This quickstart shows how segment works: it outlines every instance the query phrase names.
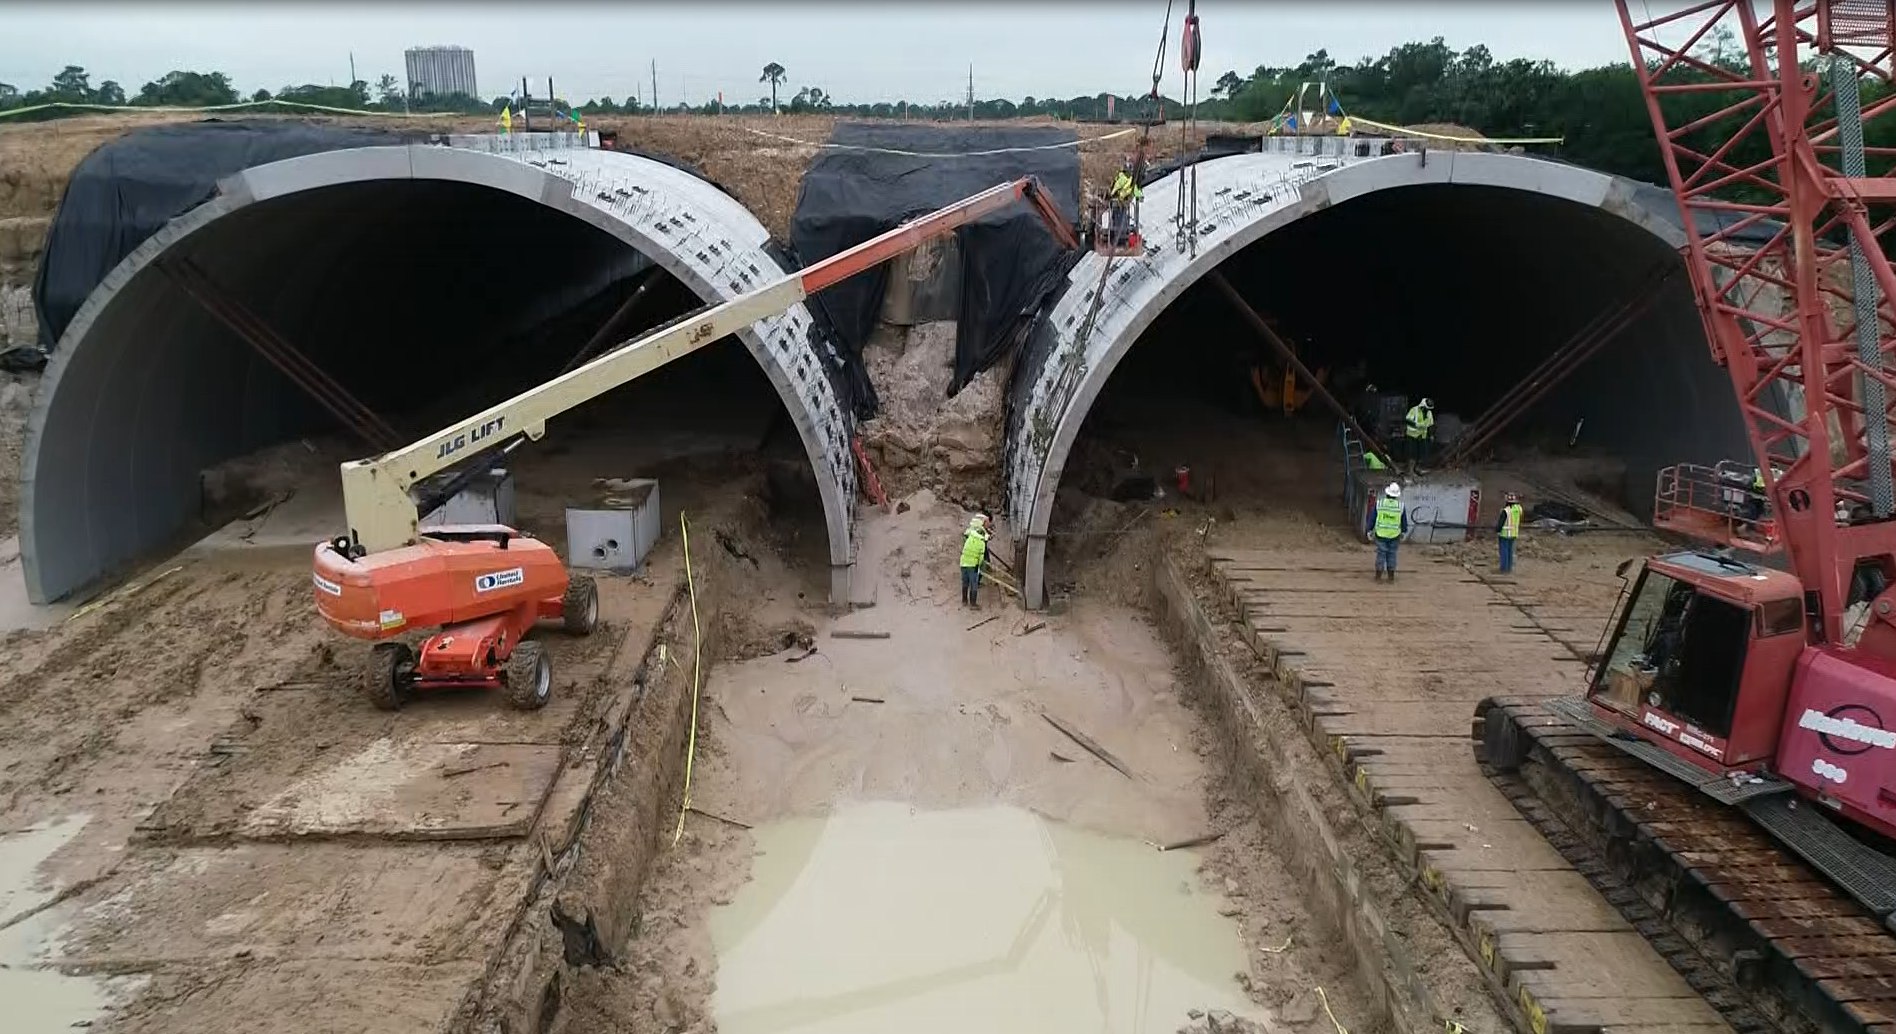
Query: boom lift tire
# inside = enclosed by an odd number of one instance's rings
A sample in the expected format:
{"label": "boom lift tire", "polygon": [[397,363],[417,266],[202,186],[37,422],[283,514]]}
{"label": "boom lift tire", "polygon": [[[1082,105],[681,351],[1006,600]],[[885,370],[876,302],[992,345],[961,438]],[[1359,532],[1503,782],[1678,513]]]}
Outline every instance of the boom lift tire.
{"label": "boom lift tire", "polygon": [[395,711],[402,707],[408,695],[406,683],[414,661],[412,650],[402,642],[381,642],[372,646],[363,670],[363,693],[378,710]]}
{"label": "boom lift tire", "polygon": [[592,578],[574,575],[569,577],[569,583],[562,599],[562,619],[564,631],[571,635],[582,636],[590,635],[596,627],[598,618],[598,600],[596,584]]}
{"label": "boom lift tire", "polygon": [[503,676],[509,705],[519,710],[536,710],[542,708],[550,698],[551,676],[550,661],[540,643],[531,640],[519,643],[504,663]]}

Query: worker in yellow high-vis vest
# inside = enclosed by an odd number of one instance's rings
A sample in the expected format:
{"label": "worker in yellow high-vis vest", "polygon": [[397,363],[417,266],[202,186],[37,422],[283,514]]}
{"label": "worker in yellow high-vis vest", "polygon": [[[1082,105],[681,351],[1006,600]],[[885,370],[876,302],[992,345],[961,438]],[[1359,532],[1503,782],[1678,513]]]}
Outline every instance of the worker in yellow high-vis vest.
{"label": "worker in yellow high-vis vest", "polygon": [[1397,563],[1397,549],[1400,539],[1409,531],[1409,520],[1401,500],[1401,489],[1398,483],[1390,481],[1376,501],[1370,516],[1370,535],[1376,546],[1375,579],[1380,582],[1386,577],[1391,582],[1395,579]]}
{"label": "worker in yellow high-vis vest", "polygon": [[1523,510],[1515,493],[1509,491],[1504,498],[1504,503],[1496,527],[1499,550],[1499,573],[1508,574],[1512,572],[1515,544],[1519,536],[1523,515]]}
{"label": "worker in yellow high-vis vest", "polygon": [[1423,397],[1416,405],[1411,407],[1405,416],[1404,434],[1409,473],[1414,474],[1420,465],[1427,460],[1429,447],[1434,435],[1434,409],[1432,399]]}
{"label": "worker in yellow high-vis vest", "polygon": [[972,607],[978,607],[978,590],[982,567],[987,555],[987,547],[992,528],[991,516],[984,511],[973,516],[967,529],[960,557],[960,573],[963,604]]}

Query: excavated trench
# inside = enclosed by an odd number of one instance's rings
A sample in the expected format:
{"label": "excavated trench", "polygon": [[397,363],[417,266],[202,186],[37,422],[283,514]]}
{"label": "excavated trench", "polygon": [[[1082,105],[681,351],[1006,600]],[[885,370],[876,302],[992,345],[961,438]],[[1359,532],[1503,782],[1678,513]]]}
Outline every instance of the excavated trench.
{"label": "excavated trench", "polygon": [[[1296,347],[1309,368],[1327,371],[1331,388],[1349,406],[1364,385],[1434,399],[1445,430],[1477,418],[1576,333],[1602,315],[1656,296],[1628,325],[1492,441],[1487,458],[1531,466],[1546,462],[1578,473],[1583,486],[1641,517],[1649,517],[1654,475],[1661,466],[1684,461],[1706,463],[1745,455],[1743,434],[1724,373],[1710,359],[1684,270],[1675,253],[1648,230],[1604,210],[1515,189],[1445,184],[1386,189],[1356,197],[1290,222],[1228,258],[1217,270]],[[1179,464],[1214,483],[1221,503],[1296,506],[1320,520],[1340,522],[1336,418],[1313,396],[1290,418],[1260,399],[1249,374],[1253,365],[1276,366],[1274,354],[1209,275],[1188,288],[1148,327],[1111,375],[1086,420],[1062,482],[1063,500],[1052,530],[1057,555],[1062,521],[1082,520],[1074,495],[1098,497],[1125,483],[1134,456],[1143,475],[1164,483]]]}
{"label": "excavated trench", "polygon": [[[698,582],[673,585],[649,636],[613,647],[603,669],[625,706],[568,738],[601,763],[567,836],[521,846],[534,875],[519,916],[453,1028],[683,1030],[720,1016],[726,1029],[774,1029],[846,1018],[868,1029],[991,1028],[1025,1014],[1170,1031],[1184,1007],[1216,1006],[1295,1023],[1392,1026],[1375,950],[1335,934],[1353,907],[1305,888],[1321,835],[1279,837],[1195,670],[1218,663],[1208,633],[1173,613],[1170,644],[1137,607],[1095,599],[1037,625],[987,596],[989,616],[955,611],[952,557],[967,515],[923,490],[871,526],[860,545],[871,607],[833,622],[870,639],[799,638],[756,648],[814,613],[825,563],[824,502],[776,387],[738,342],[728,341],[573,413],[514,465],[542,511],[599,476],[659,473],[667,528],[740,495],[766,504],[695,525],[689,551]],[[403,431],[420,431],[556,373],[628,296],[644,294],[620,338],[694,307],[692,292],[608,233],[512,194],[454,183],[382,181],[309,190],[233,212],[174,247]],[[1629,295],[1670,253],[1644,231],[1578,205],[1485,187],[1410,187],[1356,198],[1288,225],[1225,262],[1222,272],[1319,362],[1473,415],[1596,311]],[[36,462],[83,472],[38,483],[41,513],[95,512],[118,527],[35,530],[149,548],[157,529],[201,520],[197,470],[264,447],[338,432],[328,415],[149,268],[125,285],[91,330],[123,345],[70,357],[61,377],[96,385],[96,396],[47,409]],[[1314,408],[1291,422],[1260,412],[1244,377],[1251,336],[1210,282],[1199,282],[1145,332],[1088,416],[1067,482],[1085,482],[1088,450],[1135,453],[1148,473],[1187,463],[1239,497],[1327,490],[1332,423]],[[1722,458],[1738,430],[1682,281],[1571,383],[1539,405],[1514,440],[1559,445],[1584,417],[1580,444],[1623,460],[1629,484],[1657,463]],[[1059,716],[1128,766],[1124,774],[1041,716]],[[41,542],[43,587],[82,581]],[[680,814],[687,743],[696,765],[692,814]],[[1195,843],[1203,854],[1146,854],[1150,845]],[[126,450],[134,430],[183,429]]]}

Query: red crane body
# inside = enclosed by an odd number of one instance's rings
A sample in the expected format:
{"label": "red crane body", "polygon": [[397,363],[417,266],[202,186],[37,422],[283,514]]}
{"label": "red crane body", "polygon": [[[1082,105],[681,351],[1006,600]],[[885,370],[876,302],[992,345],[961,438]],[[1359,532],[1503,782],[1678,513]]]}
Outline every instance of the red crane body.
{"label": "red crane body", "polygon": [[[1711,0],[1657,14],[1643,2],[1618,1],[1619,13],[1684,227],[1684,256],[1714,358],[1728,373],[1772,513],[1741,513],[1724,504],[1684,504],[1685,467],[1661,473],[1656,523],[1756,552],[1782,553],[1790,574],[1704,551],[1650,558],[1627,599],[1586,697],[1591,715],[1730,785],[1780,783],[1879,836],[1896,838],[1896,505],[1890,444],[1896,280],[1882,240],[1896,213],[1896,148],[1865,144],[1863,130],[1896,109],[1891,81],[1896,5],[1888,0],[1774,0]],[[1863,78],[1881,87],[1861,96]]]}

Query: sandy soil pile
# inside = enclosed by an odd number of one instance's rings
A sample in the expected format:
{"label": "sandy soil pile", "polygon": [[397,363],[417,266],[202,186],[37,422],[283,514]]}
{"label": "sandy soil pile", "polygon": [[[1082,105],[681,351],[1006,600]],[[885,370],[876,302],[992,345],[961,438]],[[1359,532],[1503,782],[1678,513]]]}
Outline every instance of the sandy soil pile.
{"label": "sandy soil pile", "polygon": [[[750,208],[775,235],[785,235],[803,171],[832,131],[836,118],[820,115],[746,116],[601,116],[588,127],[617,132],[622,146],[653,151],[696,164]],[[83,116],[49,122],[0,125],[0,226],[13,217],[47,218],[54,212],[70,172],[93,149],[132,128],[196,120],[192,115],[152,113]],[[1082,171],[1089,181],[1109,177],[1122,155],[1130,152],[1140,136],[1122,127],[1077,126],[1084,140],[1107,139],[1082,145]],[[371,126],[427,133],[479,133],[496,131],[495,119],[486,116],[447,117],[405,120],[359,117],[308,118],[326,124]],[[1149,135],[1149,153],[1159,157],[1177,152],[1181,141],[1176,127],[1158,127]],[[1012,120],[1004,125],[1053,124],[1051,119]],[[285,117],[235,115],[226,119]],[[8,231],[0,227],[0,245]]]}
{"label": "sandy soil pile", "polygon": [[925,487],[970,507],[999,505],[999,461],[1004,418],[1002,392],[1005,370],[997,367],[980,374],[952,399],[946,396],[953,369],[956,323],[938,322],[904,328],[881,324],[864,351],[863,359],[881,401],[877,416],[860,427],[864,443],[886,492],[894,499]]}

